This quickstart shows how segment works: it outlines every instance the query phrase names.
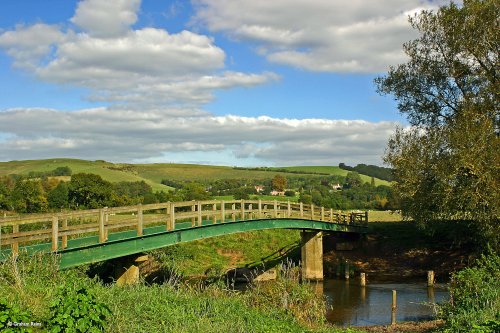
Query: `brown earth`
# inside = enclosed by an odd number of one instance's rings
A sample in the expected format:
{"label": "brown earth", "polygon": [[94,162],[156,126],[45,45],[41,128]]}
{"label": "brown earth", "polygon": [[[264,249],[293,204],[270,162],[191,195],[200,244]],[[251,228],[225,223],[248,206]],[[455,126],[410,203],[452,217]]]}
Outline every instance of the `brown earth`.
{"label": "brown earth", "polygon": [[[369,235],[360,239],[346,239],[341,236],[327,236],[323,239],[325,250],[324,258],[326,275],[332,277],[339,273],[343,275],[343,263],[347,260],[356,273],[363,272],[367,273],[369,279],[399,281],[397,280],[425,279],[428,270],[434,270],[437,282],[444,282],[448,281],[452,272],[462,269],[472,261],[473,257],[469,248],[461,247],[446,241],[438,242],[429,239],[420,231],[413,226],[402,222],[393,222],[389,223],[374,223]],[[340,251],[335,248],[343,248],[346,242],[353,244],[355,249]]]}
{"label": "brown earth", "polygon": [[432,332],[444,323],[440,320],[433,320],[435,321],[415,322],[407,322],[394,325],[378,326],[360,327],[356,329],[361,330],[366,332],[373,333],[428,333]]}

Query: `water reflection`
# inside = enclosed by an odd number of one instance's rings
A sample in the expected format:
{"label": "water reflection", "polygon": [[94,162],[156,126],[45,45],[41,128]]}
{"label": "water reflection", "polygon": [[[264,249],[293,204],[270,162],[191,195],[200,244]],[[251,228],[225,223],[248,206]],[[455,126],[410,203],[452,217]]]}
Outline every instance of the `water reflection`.
{"label": "water reflection", "polygon": [[429,319],[433,317],[433,310],[430,303],[442,303],[448,299],[448,293],[443,286],[427,287],[425,283],[391,283],[369,284],[365,287],[360,286],[359,283],[342,280],[325,280],[324,285],[324,292],[330,309],[327,313],[327,319],[334,324],[345,326],[360,326],[390,324],[391,312],[392,289],[397,290],[397,321],[415,321]]}

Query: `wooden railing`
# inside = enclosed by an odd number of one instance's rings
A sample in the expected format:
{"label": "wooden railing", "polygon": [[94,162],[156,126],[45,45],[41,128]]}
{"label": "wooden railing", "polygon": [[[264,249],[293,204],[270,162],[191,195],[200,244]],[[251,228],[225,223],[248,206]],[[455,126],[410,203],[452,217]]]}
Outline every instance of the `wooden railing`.
{"label": "wooden railing", "polygon": [[99,243],[107,242],[109,232],[115,230],[127,230],[136,229],[136,236],[142,236],[145,227],[164,224],[167,231],[175,230],[177,223],[190,223],[191,227],[201,226],[203,221],[211,220],[213,224],[239,220],[292,218],[296,218],[344,224],[366,224],[368,220],[368,212],[342,212],[306,204],[287,201],[239,200],[226,201],[222,200],[202,201],[169,202],[165,203],[86,210],[46,214],[41,214],[13,217],[0,218],[0,248],[10,245],[13,254],[19,252],[19,244],[28,245],[44,241],[52,243],[51,250],[55,251],[67,248],[68,244],[68,238],[78,238],[98,234]]}

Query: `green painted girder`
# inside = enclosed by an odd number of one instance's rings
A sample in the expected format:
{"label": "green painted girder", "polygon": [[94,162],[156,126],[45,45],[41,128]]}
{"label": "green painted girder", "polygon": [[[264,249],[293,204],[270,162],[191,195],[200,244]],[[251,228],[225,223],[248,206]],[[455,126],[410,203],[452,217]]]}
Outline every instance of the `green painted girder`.
{"label": "green painted girder", "polygon": [[59,252],[61,257],[60,266],[63,269],[85,264],[93,263],[152,250],[184,242],[187,242],[229,234],[260,230],[275,229],[297,229],[353,233],[366,233],[367,227],[363,226],[339,224],[328,222],[315,221],[299,219],[263,219],[261,220],[256,220],[229,222],[220,224],[207,224],[202,226],[171,231],[165,231],[154,233],[149,233],[139,237],[136,236],[122,239],[110,240],[104,243],[99,243],[77,248],[69,248]]}

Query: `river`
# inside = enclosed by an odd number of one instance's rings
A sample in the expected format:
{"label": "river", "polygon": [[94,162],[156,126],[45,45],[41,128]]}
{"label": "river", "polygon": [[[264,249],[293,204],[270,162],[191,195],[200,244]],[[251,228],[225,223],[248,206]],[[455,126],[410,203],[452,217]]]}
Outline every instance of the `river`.
{"label": "river", "polygon": [[358,280],[340,280],[330,279],[317,286],[325,295],[329,309],[326,315],[328,321],[339,326],[356,326],[385,325],[390,323],[391,317],[392,290],[397,290],[397,321],[419,321],[433,318],[433,303],[442,303],[448,300],[449,294],[445,285],[438,285],[428,288],[425,282],[383,283],[370,283],[365,287],[361,287]]}

